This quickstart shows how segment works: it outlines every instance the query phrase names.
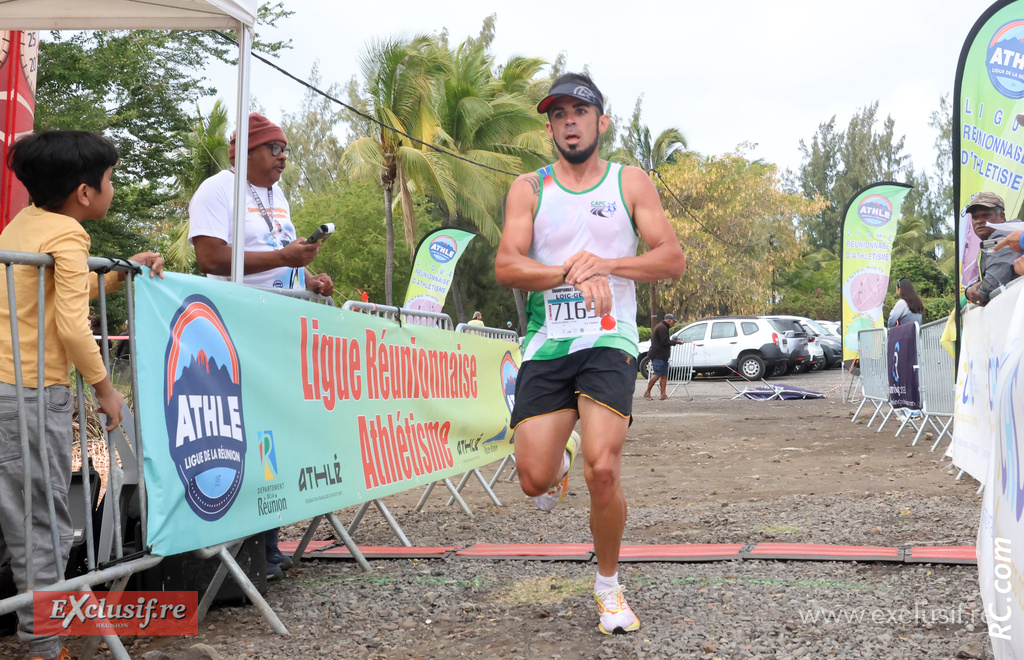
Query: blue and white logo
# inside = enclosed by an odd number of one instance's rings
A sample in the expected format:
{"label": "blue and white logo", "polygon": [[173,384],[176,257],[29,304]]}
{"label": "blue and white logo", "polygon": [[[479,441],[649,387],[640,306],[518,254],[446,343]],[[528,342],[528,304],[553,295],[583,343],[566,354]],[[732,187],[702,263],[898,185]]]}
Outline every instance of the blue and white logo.
{"label": "blue and white logo", "polygon": [[864,198],[858,207],[857,213],[861,220],[870,227],[880,227],[891,221],[893,213],[892,204],[887,198],[881,195],[870,195]]}
{"label": "blue and white logo", "polygon": [[1024,40],[1024,20],[1014,20],[1004,25],[996,31],[987,49],[986,65],[990,81],[997,91],[1007,98],[1014,99],[1024,98]]}
{"label": "blue and white logo", "polygon": [[457,254],[457,244],[455,240],[448,236],[439,236],[431,241],[429,248],[429,253],[434,260],[439,263],[446,263],[452,260]]}
{"label": "blue and white logo", "polygon": [[165,357],[165,419],[168,431],[170,456],[184,488],[186,501],[197,516],[206,521],[217,521],[229,511],[240,490],[244,474],[246,446],[243,418],[240,367],[238,356],[221,316],[212,302],[204,296],[196,294],[185,299],[170,322],[170,336]]}
{"label": "blue and white logo", "polygon": [[895,383],[899,383],[899,373],[898,368],[900,356],[900,342],[896,341],[894,348],[893,358],[892,375],[893,379]]}

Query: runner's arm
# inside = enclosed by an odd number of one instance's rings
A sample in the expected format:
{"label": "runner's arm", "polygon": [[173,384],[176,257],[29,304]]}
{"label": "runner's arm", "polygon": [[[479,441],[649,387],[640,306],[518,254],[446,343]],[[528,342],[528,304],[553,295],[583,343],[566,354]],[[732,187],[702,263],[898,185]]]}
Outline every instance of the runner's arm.
{"label": "runner's arm", "polygon": [[539,198],[540,178],[536,171],[519,176],[511,187],[505,202],[505,224],[495,260],[495,274],[498,285],[528,291],[544,291],[565,283],[563,266],[547,266],[527,256],[531,247],[533,234],[533,220]]}
{"label": "runner's arm", "polygon": [[622,185],[625,202],[641,237],[648,246],[648,251],[640,255],[615,259],[604,259],[583,250],[565,261],[566,282],[574,284],[594,276],[614,275],[638,282],[645,282],[677,278],[685,271],[686,261],[676,235],[663,210],[657,190],[647,174],[635,167],[625,167],[622,173]]}

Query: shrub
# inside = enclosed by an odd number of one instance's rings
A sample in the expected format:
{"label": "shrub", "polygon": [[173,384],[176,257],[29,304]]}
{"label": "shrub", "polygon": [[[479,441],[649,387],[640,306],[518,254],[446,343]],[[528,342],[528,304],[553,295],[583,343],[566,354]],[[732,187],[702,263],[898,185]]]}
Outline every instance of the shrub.
{"label": "shrub", "polygon": [[638,326],[639,342],[647,341],[650,339],[652,332],[652,328],[643,326]]}

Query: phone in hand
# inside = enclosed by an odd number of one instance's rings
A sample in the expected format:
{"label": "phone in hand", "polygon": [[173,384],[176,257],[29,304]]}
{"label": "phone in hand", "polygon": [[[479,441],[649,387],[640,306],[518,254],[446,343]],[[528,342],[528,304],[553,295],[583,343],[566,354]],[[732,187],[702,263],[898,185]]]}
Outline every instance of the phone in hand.
{"label": "phone in hand", "polygon": [[328,237],[335,231],[335,225],[332,223],[323,223],[307,238],[306,244],[311,244],[319,242],[326,239]]}

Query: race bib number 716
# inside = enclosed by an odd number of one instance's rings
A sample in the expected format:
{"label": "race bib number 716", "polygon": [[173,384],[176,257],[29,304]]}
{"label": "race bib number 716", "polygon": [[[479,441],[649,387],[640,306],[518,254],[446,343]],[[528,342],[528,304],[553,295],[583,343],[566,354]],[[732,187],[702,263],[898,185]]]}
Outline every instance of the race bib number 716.
{"label": "race bib number 716", "polygon": [[544,295],[547,331],[548,337],[557,338],[574,337],[584,335],[602,334],[614,330],[617,324],[613,314],[602,317],[596,317],[592,308],[588,309],[582,292],[569,284],[545,291]]}

